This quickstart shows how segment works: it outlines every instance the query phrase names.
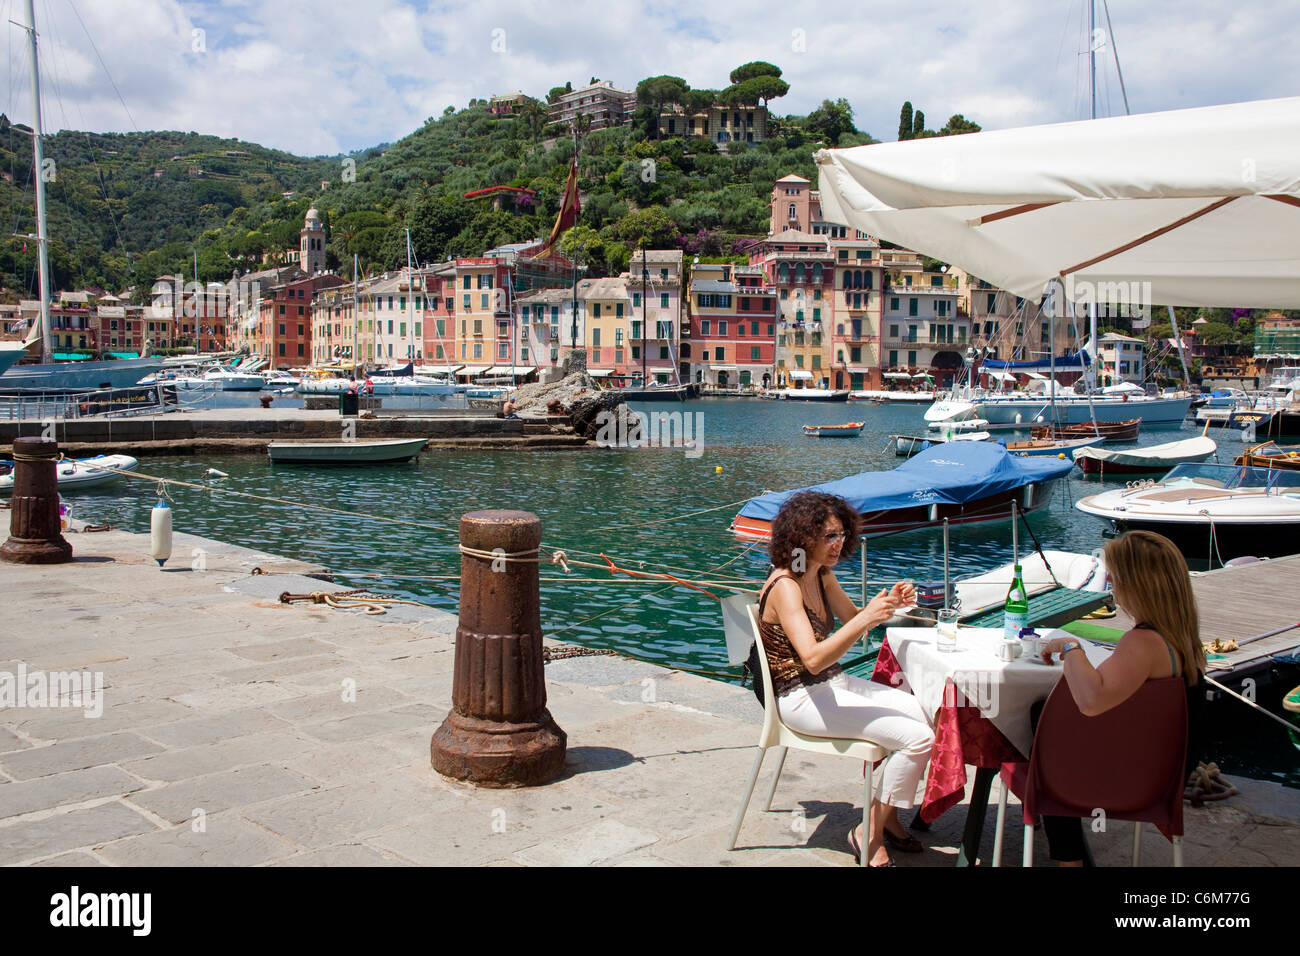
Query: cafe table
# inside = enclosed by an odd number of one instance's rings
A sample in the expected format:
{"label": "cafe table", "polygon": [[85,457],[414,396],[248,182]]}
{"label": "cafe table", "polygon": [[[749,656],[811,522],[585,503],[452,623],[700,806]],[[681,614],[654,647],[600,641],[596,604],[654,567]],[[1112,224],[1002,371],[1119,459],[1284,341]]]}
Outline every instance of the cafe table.
{"label": "cafe table", "polygon": [[[1004,641],[1002,629],[959,626],[955,651],[939,651],[934,627],[893,627],[886,631],[871,680],[913,692],[936,733],[919,817],[928,824],[962,800],[967,779],[966,765],[975,766],[976,774],[957,866],[973,865],[977,858],[992,781],[1003,763],[1026,761],[1034,738],[1029,713],[1034,703],[1046,698],[1062,675],[1061,663],[1045,664],[1022,658],[1010,661],[998,658],[998,646]],[[1111,653],[1112,648],[1076,638],[1095,667]],[[1040,634],[1042,640],[1072,636],[1059,629]]]}

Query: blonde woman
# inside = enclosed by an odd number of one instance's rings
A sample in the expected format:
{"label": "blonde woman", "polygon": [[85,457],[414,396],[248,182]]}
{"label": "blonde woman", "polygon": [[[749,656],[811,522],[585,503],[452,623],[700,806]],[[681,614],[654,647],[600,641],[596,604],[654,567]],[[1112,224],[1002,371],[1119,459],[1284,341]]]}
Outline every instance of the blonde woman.
{"label": "blonde woman", "polygon": [[[1194,766],[1197,716],[1205,696],[1201,679],[1207,665],[1199,634],[1198,611],[1184,557],[1168,539],[1148,531],[1132,531],[1108,542],[1104,551],[1116,604],[1137,623],[1121,637],[1113,653],[1097,668],[1092,666],[1076,638],[1058,638],[1046,643],[1041,651],[1045,660],[1058,653],[1064,665],[1064,678],[1079,709],[1086,716],[1100,715],[1130,698],[1146,681],[1174,676],[1183,677],[1187,690],[1189,722],[1188,766]],[[1065,866],[1083,866],[1084,848],[1082,827],[1076,818],[1044,817],[1044,827],[1053,859]]]}

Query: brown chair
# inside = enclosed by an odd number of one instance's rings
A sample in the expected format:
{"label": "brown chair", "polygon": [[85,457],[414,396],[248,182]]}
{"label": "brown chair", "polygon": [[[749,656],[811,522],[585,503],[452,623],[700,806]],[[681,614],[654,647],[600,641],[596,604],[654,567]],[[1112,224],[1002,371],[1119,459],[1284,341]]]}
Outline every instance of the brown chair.
{"label": "brown chair", "polygon": [[[1025,821],[1024,865],[1032,867],[1033,821],[1043,815],[1092,818],[1099,809],[1107,820],[1127,820],[1135,822],[1132,866],[1139,865],[1141,823],[1151,823],[1166,829],[1173,844],[1174,866],[1182,866],[1183,798],[1188,731],[1187,699],[1184,678],[1178,676],[1147,681],[1127,700],[1100,715],[1087,717],[1080,712],[1066,681],[1058,683],[1043,708],[1023,782]],[[993,865],[999,865],[1007,789],[1019,792],[1019,772],[1026,764],[1003,765]]]}

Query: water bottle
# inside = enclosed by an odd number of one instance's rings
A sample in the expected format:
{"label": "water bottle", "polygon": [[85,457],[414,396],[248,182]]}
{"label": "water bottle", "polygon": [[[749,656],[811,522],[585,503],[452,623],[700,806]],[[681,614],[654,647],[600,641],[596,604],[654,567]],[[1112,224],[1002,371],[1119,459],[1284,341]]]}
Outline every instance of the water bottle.
{"label": "water bottle", "polygon": [[1018,641],[1021,628],[1028,627],[1028,604],[1025,586],[1023,582],[1021,566],[1017,563],[1013,567],[1013,577],[1004,606],[1004,639],[1011,641]]}

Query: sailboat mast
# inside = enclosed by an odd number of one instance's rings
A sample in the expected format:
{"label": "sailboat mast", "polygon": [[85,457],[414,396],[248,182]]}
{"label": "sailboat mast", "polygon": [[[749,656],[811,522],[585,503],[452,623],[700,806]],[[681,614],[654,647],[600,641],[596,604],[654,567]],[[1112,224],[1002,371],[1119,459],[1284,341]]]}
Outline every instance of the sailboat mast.
{"label": "sailboat mast", "polygon": [[353,377],[355,378],[358,362],[359,353],[358,342],[359,315],[358,308],[358,254],[354,253],[352,314],[353,320],[353,352],[352,356],[353,370]]}
{"label": "sailboat mast", "polygon": [[[414,334],[414,301],[415,283],[412,268],[412,254],[409,227],[406,231],[406,243],[408,262],[408,327],[413,337]],[[413,364],[415,356],[415,344],[408,344],[408,358]]]}
{"label": "sailboat mast", "polygon": [[29,25],[28,29],[30,52],[34,119],[33,126],[33,153],[34,157],[33,176],[35,187],[37,223],[37,245],[39,269],[39,301],[42,336],[42,363],[52,362],[51,327],[49,304],[49,272],[42,148],[43,129],[40,96],[37,41],[33,0],[28,0]]}
{"label": "sailboat mast", "polygon": [[[1089,43],[1090,110],[1090,119],[1096,119],[1095,29],[1095,0],[1090,0],[1089,8],[1090,16]],[[1098,350],[1097,339],[1097,317],[1096,297],[1095,289],[1089,303],[1089,334],[1093,350]],[[1089,392],[1096,388],[1096,364],[1090,354],[1086,373]]]}

